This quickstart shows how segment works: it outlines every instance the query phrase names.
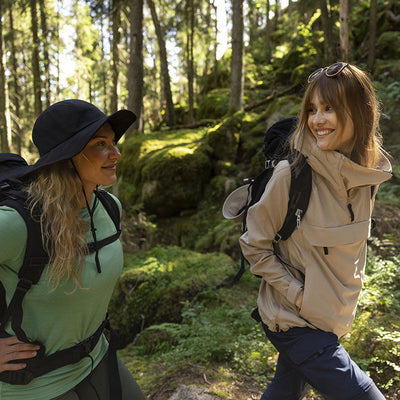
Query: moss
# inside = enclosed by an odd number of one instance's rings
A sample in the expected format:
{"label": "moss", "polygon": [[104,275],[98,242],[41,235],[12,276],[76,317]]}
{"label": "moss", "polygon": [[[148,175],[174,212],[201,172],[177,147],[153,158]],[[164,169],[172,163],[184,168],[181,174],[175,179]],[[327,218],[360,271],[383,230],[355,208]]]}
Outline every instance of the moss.
{"label": "moss", "polygon": [[379,37],[377,41],[377,47],[379,51],[380,58],[385,59],[396,59],[400,58],[400,32],[396,31],[387,31],[382,33]]}
{"label": "moss", "polygon": [[122,158],[120,166],[120,173],[122,177],[120,188],[120,196],[123,202],[130,204],[135,203],[141,204],[147,213],[165,217],[177,214],[183,210],[195,208],[202,196],[204,185],[208,182],[211,172],[211,162],[207,154],[208,149],[205,143],[205,129],[175,131],[163,134],[143,135],[136,135],[125,142],[122,149]]}
{"label": "moss", "polygon": [[228,112],[229,108],[229,101],[230,89],[225,88],[220,88],[209,91],[203,98],[201,98],[198,104],[197,119],[215,118],[220,118],[224,116]]}
{"label": "moss", "polygon": [[119,345],[123,346],[130,342],[144,327],[164,322],[180,322],[183,302],[193,301],[208,290],[214,290],[230,281],[235,272],[236,268],[231,258],[225,255],[212,253],[202,254],[172,246],[166,248],[157,247],[148,252],[127,256],[125,269],[115,289],[110,305],[112,324],[122,337]]}
{"label": "moss", "polygon": [[230,255],[234,260],[239,261],[241,256],[240,250],[239,239],[242,233],[241,224],[234,221],[224,219],[211,230],[197,241],[195,246],[195,250],[200,252],[217,251]]}
{"label": "moss", "polygon": [[209,129],[207,133],[207,142],[212,150],[213,157],[217,160],[234,161],[235,162],[239,143],[240,134],[242,127],[242,120],[244,116],[243,112],[239,112],[225,119],[219,124]]}

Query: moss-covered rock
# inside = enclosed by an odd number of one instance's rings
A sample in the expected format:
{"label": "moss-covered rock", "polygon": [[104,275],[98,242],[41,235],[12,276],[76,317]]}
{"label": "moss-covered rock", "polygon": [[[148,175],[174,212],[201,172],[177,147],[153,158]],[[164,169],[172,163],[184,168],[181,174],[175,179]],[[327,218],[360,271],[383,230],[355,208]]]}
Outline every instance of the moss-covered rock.
{"label": "moss-covered rock", "polygon": [[122,201],[129,204],[138,203],[143,206],[146,213],[164,217],[172,216],[178,214],[183,210],[196,208],[202,197],[204,186],[209,180],[211,172],[211,163],[205,143],[205,133],[204,129],[188,131],[178,131],[154,135],[137,135],[127,140],[122,147],[122,159],[120,165],[120,172],[123,178],[119,190]]}
{"label": "moss-covered rock", "polygon": [[233,163],[236,159],[238,147],[239,146],[240,134],[242,127],[242,120],[245,113],[239,112],[225,119],[219,124],[209,129],[207,133],[207,142],[211,149],[213,157],[217,160],[232,161]]}
{"label": "moss-covered rock", "polygon": [[220,118],[227,114],[229,110],[230,89],[226,88],[219,88],[209,91],[204,97],[200,99],[198,103],[197,118],[199,119]]}
{"label": "moss-covered rock", "polygon": [[128,256],[126,260],[126,268],[116,286],[110,305],[110,313],[113,327],[118,331],[121,336],[120,346],[123,346],[133,340],[138,333],[142,331],[144,327],[165,322],[179,322],[181,318],[181,310],[185,301],[200,301],[203,295],[229,283],[234,275],[236,269],[234,261],[226,255],[213,253],[202,254],[172,246],[167,248],[156,247],[149,252]]}

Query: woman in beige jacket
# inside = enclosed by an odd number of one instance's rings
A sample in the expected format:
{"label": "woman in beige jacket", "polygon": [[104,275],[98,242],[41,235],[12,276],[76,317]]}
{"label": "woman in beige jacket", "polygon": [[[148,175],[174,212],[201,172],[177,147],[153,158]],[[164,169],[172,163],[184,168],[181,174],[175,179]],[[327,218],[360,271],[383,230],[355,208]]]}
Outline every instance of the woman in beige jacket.
{"label": "woman in beige jacket", "polygon": [[390,178],[391,165],[384,156],[378,129],[379,114],[376,97],[368,76],[357,67],[346,63],[337,63],[331,66],[319,69],[310,75],[297,128],[292,137],[292,147],[305,155],[312,170],[312,190],[307,212],[289,239],[279,243],[279,255],[274,252],[274,238],[286,215],[289,195],[290,169],[287,160],[279,163],[260,201],[248,209],[247,230],[240,239],[242,250],[251,267],[252,273],[262,277],[258,300],[258,310],[267,336],[280,353],[274,379],[260,400],[300,400],[312,385],[327,399],[379,400],[384,398],[370,378],[356,365],[338,342],[339,338],[349,331],[354,318],[357,302],[361,288],[366,260],[367,239],[370,233],[372,212],[376,191],[380,183]]}

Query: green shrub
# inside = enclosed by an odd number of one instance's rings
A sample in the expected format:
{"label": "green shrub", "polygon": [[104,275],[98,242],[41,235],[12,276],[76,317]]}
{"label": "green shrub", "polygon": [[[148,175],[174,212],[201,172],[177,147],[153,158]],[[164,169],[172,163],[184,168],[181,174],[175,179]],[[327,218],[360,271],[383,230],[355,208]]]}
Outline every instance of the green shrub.
{"label": "green shrub", "polygon": [[364,288],[360,298],[357,316],[350,333],[341,341],[354,359],[373,379],[384,390],[400,388],[400,277],[398,273],[399,265],[399,259],[385,260],[372,256],[368,260]]}
{"label": "green shrub", "polygon": [[225,255],[213,253],[202,254],[176,247],[171,246],[166,248],[158,247],[154,248],[150,251],[126,257],[126,267],[116,286],[110,305],[112,323],[121,336],[121,346],[125,345],[134,339],[139,332],[145,327],[164,322],[180,322],[183,305],[185,301],[199,301],[217,288],[231,282],[236,271],[236,267],[231,258]]}

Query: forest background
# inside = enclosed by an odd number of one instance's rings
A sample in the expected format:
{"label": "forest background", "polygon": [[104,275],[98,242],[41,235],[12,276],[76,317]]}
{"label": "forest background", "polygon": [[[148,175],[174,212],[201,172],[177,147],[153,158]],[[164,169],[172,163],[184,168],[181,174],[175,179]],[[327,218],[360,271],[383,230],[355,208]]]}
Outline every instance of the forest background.
{"label": "forest background", "polygon": [[[307,75],[317,68],[340,60],[353,63],[370,72],[382,109],[381,125],[385,146],[392,157],[394,177],[380,187],[375,212],[376,227],[369,241],[369,254],[364,287],[353,329],[341,342],[363,369],[372,376],[387,398],[400,399],[400,277],[399,273],[400,181],[399,177],[400,55],[400,6],[397,0],[298,0],[284,4],[277,0],[113,0],[109,1],[59,0],[0,0],[0,136],[2,152],[15,151],[32,163],[37,157],[30,135],[34,120],[50,104],[66,98],[80,98],[94,103],[107,114],[126,107],[138,114],[138,120],[123,142],[118,184],[111,188],[123,202],[125,268],[110,305],[112,322],[121,334],[120,354],[150,399],[168,400],[180,384],[195,386],[217,399],[257,399],[273,376],[277,355],[249,314],[256,301],[259,280],[247,271],[238,283],[232,282],[240,264],[238,241],[242,226],[222,218],[221,207],[226,196],[246,178],[261,172],[265,160],[261,151],[264,132],[275,121],[298,113]],[[319,398],[317,393],[310,391],[308,398]]]}

